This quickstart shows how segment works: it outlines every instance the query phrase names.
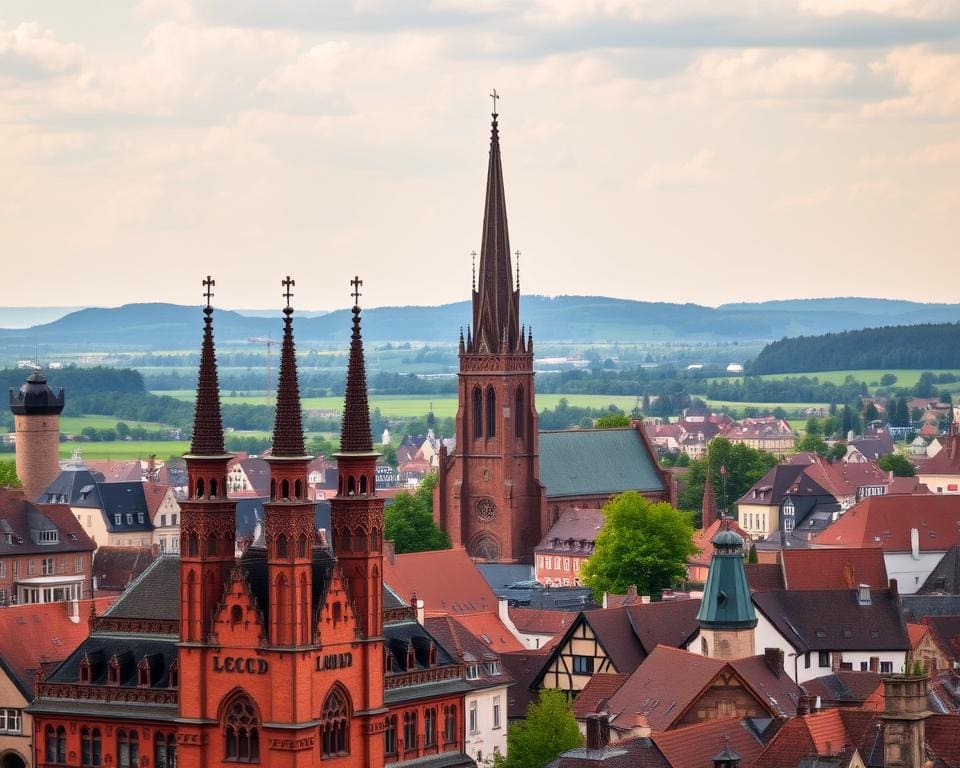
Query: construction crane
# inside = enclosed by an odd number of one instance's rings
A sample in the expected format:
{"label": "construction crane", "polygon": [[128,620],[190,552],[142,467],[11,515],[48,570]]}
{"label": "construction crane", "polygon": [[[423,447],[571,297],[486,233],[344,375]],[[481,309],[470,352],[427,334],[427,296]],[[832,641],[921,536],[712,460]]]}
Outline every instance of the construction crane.
{"label": "construction crane", "polygon": [[272,381],[272,347],[281,343],[268,336],[261,336],[259,337],[248,337],[248,343],[266,344],[267,360],[266,375],[265,398],[266,405],[271,405]]}

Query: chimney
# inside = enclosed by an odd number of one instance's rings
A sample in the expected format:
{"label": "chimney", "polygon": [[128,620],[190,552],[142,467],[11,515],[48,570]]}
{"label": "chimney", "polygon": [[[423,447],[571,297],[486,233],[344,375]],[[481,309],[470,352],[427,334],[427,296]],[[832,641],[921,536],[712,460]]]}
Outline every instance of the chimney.
{"label": "chimney", "polygon": [[608,713],[604,712],[586,714],[585,724],[586,726],[586,750],[602,750],[609,742],[610,730]]}
{"label": "chimney", "polygon": [[390,563],[392,566],[395,562],[395,543],[391,540],[383,540],[383,553],[385,561]]}
{"label": "chimney", "polygon": [[638,590],[636,585],[632,585],[627,588],[626,595],[629,602],[635,602],[638,595]]}
{"label": "chimney", "polygon": [[76,598],[70,601],[69,614],[69,620],[75,624],[79,624],[80,620],[79,611],[79,600]]}
{"label": "chimney", "polygon": [[764,655],[765,663],[770,670],[778,679],[783,677],[784,671],[784,650],[777,648],[764,648]]}
{"label": "chimney", "polygon": [[881,718],[884,722],[883,734],[885,763],[886,768],[915,768],[924,764],[925,720],[931,713],[927,709],[927,675],[913,676],[908,669],[906,674],[887,677],[883,679],[885,706]]}
{"label": "chimney", "polygon": [[796,713],[798,717],[810,714],[812,701],[811,696],[807,694],[801,694],[798,699]]}
{"label": "chimney", "polygon": [[414,599],[414,605],[416,612],[417,620],[420,625],[423,625],[425,620],[425,602],[421,599]]}
{"label": "chimney", "polygon": [[857,598],[859,606],[871,606],[871,591],[869,585],[860,583],[857,588]]}
{"label": "chimney", "polygon": [[919,532],[917,528],[910,528],[911,555],[914,560],[920,560],[919,541]]}

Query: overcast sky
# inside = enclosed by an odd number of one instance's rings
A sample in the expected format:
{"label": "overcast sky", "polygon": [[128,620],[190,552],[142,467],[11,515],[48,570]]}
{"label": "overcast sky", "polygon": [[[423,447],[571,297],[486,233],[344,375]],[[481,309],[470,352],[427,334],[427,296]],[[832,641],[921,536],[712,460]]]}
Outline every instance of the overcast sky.
{"label": "overcast sky", "polygon": [[521,250],[521,284],[525,293],[606,295],[647,300],[710,304],[792,297],[855,295],[959,301],[960,143],[960,0],[141,0],[0,0],[0,242],[4,305],[114,305],[132,301],[198,302],[202,275],[215,275],[220,306],[262,308],[281,305],[279,280],[288,272],[297,280],[296,306],[314,310],[348,305],[348,278],[357,271],[365,281],[364,304],[431,304],[466,299],[470,282],[470,250],[479,247],[489,134],[490,89],[497,88],[512,248]]}

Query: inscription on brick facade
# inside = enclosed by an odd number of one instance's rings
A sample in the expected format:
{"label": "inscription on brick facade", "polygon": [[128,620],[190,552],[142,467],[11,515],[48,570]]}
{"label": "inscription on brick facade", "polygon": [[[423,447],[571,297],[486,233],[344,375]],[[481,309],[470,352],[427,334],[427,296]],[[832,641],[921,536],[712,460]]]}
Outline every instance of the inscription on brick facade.
{"label": "inscription on brick facade", "polygon": [[316,662],[317,671],[326,671],[326,670],[347,668],[352,666],[352,653],[346,652],[347,653],[331,654],[321,657],[317,657]]}
{"label": "inscription on brick facade", "polygon": [[212,671],[217,673],[224,672],[233,672],[247,674],[265,675],[268,670],[268,662],[264,659],[249,658],[228,656],[222,659],[217,655],[212,656]]}

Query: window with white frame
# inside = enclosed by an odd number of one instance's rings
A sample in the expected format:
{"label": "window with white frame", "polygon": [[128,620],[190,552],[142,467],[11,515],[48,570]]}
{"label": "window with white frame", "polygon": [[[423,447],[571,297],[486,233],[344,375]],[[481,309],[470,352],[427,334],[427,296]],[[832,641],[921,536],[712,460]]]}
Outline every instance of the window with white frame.
{"label": "window with white frame", "polygon": [[470,705],[469,714],[469,732],[475,735],[478,731],[478,721],[477,702],[473,701]]}
{"label": "window with white frame", "polygon": [[41,575],[45,576],[54,575],[55,571],[55,566],[53,558],[43,558],[41,561]]}
{"label": "window with white frame", "polygon": [[22,719],[21,710],[10,708],[0,708],[0,733],[9,734],[20,734],[22,730]]}
{"label": "window with white frame", "polygon": [[55,544],[59,542],[59,530],[43,530],[39,532],[39,544]]}
{"label": "window with white frame", "polygon": [[476,680],[480,679],[481,673],[481,669],[480,664],[475,663],[471,664],[468,664],[466,670],[466,679],[471,680]]}
{"label": "window with white frame", "polygon": [[496,695],[493,700],[493,728],[498,730],[501,726],[501,710],[500,697]]}
{"label": "window with white frame", "polygon": [[6,571],[7,571],[6,560],[0,560],[0,578],[5,578],[7,574]]}
{"label": "window with white frame", "polygon": [[75,573],[82,573],[83,569],[83,557],[79,555],[75,559]]}

